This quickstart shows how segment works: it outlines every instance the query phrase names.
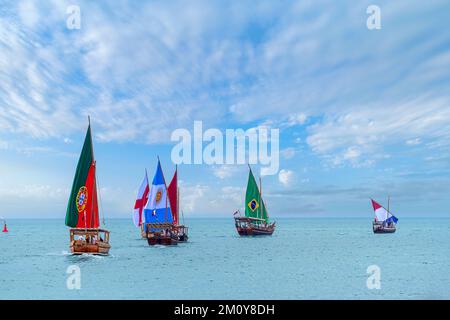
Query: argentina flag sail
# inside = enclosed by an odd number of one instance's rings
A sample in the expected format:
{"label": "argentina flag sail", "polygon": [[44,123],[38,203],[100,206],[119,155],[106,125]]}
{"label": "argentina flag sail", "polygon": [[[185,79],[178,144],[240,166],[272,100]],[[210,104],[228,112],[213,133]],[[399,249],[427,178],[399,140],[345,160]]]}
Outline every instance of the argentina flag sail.
{"label": "argentina flag sail", "polygon": [[144,209],[145,223],[173,223],[173,218],[171,213],[169,200],[167,196],[167,189],[164,177],[159,159],[155,175],[152,183],[150,192],[147,203]]}

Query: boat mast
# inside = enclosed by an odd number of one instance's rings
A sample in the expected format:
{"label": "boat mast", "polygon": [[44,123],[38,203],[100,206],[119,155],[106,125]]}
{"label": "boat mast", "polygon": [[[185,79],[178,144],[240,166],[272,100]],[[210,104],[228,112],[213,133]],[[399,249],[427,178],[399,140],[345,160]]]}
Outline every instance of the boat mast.
{"label": "boat mast", "polygon": [[260,187],[259,190],[259,204],[260,202],[259,209],[259,218],[262,219],[262,205],[263,207],[262,200],[262,196],[261,198],[262,190],[262,181],[260,176],[259,178]]}
{"label": "boat mast", "polygon": [[390,196],[388,196],[388,207],[387,210],[389,214],[390,212]]}
{"label": "boat mast", "polygon": [[[179,224],[179,209],[180,211],[179,202],[179,194],[178,181],[177,164],[176,167],[176,181],[177,191],[176,208],[177,208],[176,211],[176,219],[178,226]],[[184,222],[183,223],[184,225]]]}
{"label": "boat mast", "polygon": [[[166,195],[166,202],[165,219],[166,223],[168,219],[168,204],[167,200],[168,202],[167,195],[167,187],[164,175],[162,168],[162,166],[161,168],[161,172],[162,174],[165,187]],[[159,154],[157,157],[158,161],[158,164],[160,167],[161,165],[160,162]]]}
{"label": "boat mast", "polygon": [[[96,174],[96,162],[94,156],[93,141],[92,134],[92,130],[90,122],[90,117],[88,114],[88,119],[89,127],[91,132],[90,136],[91,144],[91,151],[93,159],[94,165],[94,174],[95,192],[96,192],[98,196],[97,209],[97,211],[99,206],[101,208],[101,212],[103,225],[105,225],[105,219],[104,214],[101,203],[101,195],[100,190],[98,186],[98,180]],[[92,226],[92,214],[91,216],[91,228]],[[94,212],[93,207],[91,212]],[[94,206],[93,202],[92,201],[92,206]]]}
{"label": "boat mast", "polygon": [[[93,164],[94,166],[94,174],[95,190],[96,188],[96,165],[94,153],[93,144],[92,133],[92,129],[90,123],[90,117],[88,114],[88,124],[90,132],[91,151]],[[95,209],[94,206],[94,201],[91,201],[91,212],[89,224],[90,229],[92,226],[92,212],[93,214]],[[87,228],[87,224],[85,220],[85,228]],[[94,191],[97,192],[97,190]]]}
{"label": "boat mast", "polygon": [[[179,213],[180,209],[179,204],[179,189],[177,185],[177,213],[176,211],[177,224],[180,224],[179,221],[180,223],[179,218]],[[183,225],[184,223],[184,216],[183,218]]]}

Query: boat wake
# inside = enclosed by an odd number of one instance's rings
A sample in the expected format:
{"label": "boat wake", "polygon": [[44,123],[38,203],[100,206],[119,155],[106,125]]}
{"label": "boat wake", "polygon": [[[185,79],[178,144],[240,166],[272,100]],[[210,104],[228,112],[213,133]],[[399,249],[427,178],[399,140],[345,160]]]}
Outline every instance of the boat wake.
{"label": "boat wake", "polygon": [[71,253],[67,251],[64,250],[59,253],[53,252],[51,252],[44,255],[48,256],[66,256],[71,255]]}

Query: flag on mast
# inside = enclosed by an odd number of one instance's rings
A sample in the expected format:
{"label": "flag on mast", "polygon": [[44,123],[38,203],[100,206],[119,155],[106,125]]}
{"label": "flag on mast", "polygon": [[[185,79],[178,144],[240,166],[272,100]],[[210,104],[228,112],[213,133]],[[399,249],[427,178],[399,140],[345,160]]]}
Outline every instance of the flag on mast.
{"label": "flag on mast", "polygon": [[158,162],[157,169],[153,179],[148,201],[144,209],[145,222],[148,223],[166,223],[164,222],[172,223],[173,219],[170,208],[168,204],[167,194],[167,190],[161,166],[159,159]]}
{"label": "flag on mast", "polygon": [[144,208],[147,203],[150,189],[148,179],[147,172],[145,172],[145,175],[143,180],[140,186],[135,203],[133,215],[133,221],[136,227],[139,227],[144,223],[143,218],[143,212]]}
{"label": "flag on mast", "polygon": [[384,221],[388,222],[392,221],[395,223],[397,223],[398,219],[378,203],[372,199],[371,200],[372,204],[375,214],[375,221],[384,222]]}
{"label": "flag on mast", "polygon": [[246,192],[245,205],[245,216],[248,217],[262,219],[268,222],[268,214],[264,202],[261,198],[261,194],[251,169],[250,168],[247,187]]}
{"label": "flag on mast", "polygon": [[66,214],[65,224],[70,227],[85,228],[99,228],[99,218],[96,183],[95,164],[92,142],[91,128],[89,124],[81,154],[78,163],[71,191]]}

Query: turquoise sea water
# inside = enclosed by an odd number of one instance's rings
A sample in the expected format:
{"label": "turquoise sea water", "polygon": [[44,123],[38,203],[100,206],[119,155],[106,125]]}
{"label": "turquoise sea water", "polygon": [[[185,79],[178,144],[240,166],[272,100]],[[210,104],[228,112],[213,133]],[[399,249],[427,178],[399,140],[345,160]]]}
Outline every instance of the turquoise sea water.
{"label": "turquoise sea water", "polygon": [[[278,219],[278,225],[273,237],[241,238],[236,234],[232,219],[192,219],[188,221],[190,228],[190,242],[173,247],[149,247],[129,220],[107,220],[107,228],[111,230],[111,249],[109,257],[87,256],[72,256],[68,254],[68,231],[62,220],[8,220],[9,234],[0,234],[0,299],[450,299],[450,219],[404,219],[400,220],[396,234],[372,234],[370,219]],[[67,277],[66,270],[71,265],[79,265],[81,272],[81,290],[69,290],[66,285]],[[381,268],[381,289],[369,290],[366,285],[367,267],[375,264]]]}

